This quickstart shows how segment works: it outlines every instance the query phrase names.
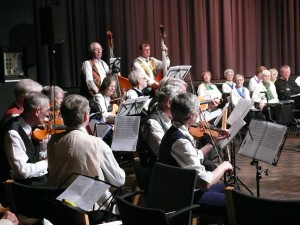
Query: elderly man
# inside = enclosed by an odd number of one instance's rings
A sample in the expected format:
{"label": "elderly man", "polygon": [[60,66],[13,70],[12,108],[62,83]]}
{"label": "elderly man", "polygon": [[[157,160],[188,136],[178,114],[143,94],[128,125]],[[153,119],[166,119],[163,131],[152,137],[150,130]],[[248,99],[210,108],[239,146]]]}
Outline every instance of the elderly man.
{"label": "elderly man", "polygon": [[108,75],[109,71],[109,68],[107,64],[101,59],[102,55],[102,46],[97,42],[92,42],[89,47],[89,51],[90,59],[83,62],[82,67],[81,84],[80,91],[81,95],[86,96],[84,97],[90,98],[99,92],[99,87],[100,87],[102,83],[104,78]]}
{"label": "elderly man", "polygon": [[[32,137],[33,129],[43,122],[49,114],[49,100],[47,96],[38,92],[32,92],[24,97],[24,110],[20,116],[15,117],[7,122],[4,126],[1,127],[0,137],[0,141],[2,148],[0,148],[0,183],[2,188],[2,182],[8,179],[13,179],[19,182],[33,185],[47,182],[46,176],[48,165],[48,160],[43,158],[45,157],[42,143],[33,139]],[[2,193],[0,197],[6,197]]]}
{"label": "elderly man", "polygon": [[16,83],[14,90],[15,100],[9,107],[4,114],[4,115],[1,120],[2,125],[3,124],[10,119],[16,116],[18,116],[22,113],[24,109],[23,107],[23,103],[25,96],[26,95],[31,92],[41,92],[43,87],[37,82],[31,79],[23,79]]}
{"label": "elderly man", "polygon": [[144,88],[146,88],[148,85],[147,80],[145,76],[142,72],[138,70],[135,70],[131,72],[128,77],[129,81],[133,88],[127,91],[126,95],[126,99],[132,99],[144,96],[143,92],[142,92]]}
{"label": "elderly man", "polygon": [[[221,210],[224,211],[226,206],[224,192],[225,186],[218,182],[225,172],[230,172],[233,168],[231,164],[227,161],[225,161],[218,166],[214,171],[207,171],[199,159],[212,150],[213,146],[208,144],[200,149],[194,148],[194,139],[189,133],[188,128],[193,125],[199,116],[199,104],[196,96],[189,93],[183,93],[174,97],[171,103],[172,125],[165,134],[161,141],[159,152],[159,162],[170,165],[185,168],[192,168],[198,171],[198,178],[197,187],[200,189],[196,196],[195,202],[206,205],[217,205],[225,208]],[[227,135],[216,137],[216,142],[224,139]]]}
{"label": "elderly man", "polygon": [[[64,122],[67,127],[66,131],[52,136],[48,144],[49,175],[48,184],[51,186],[56,186],[60,185],[70,177],[74,173],[94,177],[98,176],[99,178],[116,186],[120,186],[124,184],[125,180],[125,172],[119,166],[113,155],[112,151],[108,145],[98,137],[92,136],[87,133],[86,127],[89,121],[89,102],[85,97],[74,94],[66,97],[63,101],[61,107],[61,112]],[[107,191],[98,201],[100,206],[111,194]],[[75,178],[74,176],[73,179],[68,180],[67,185],[71,183]]]}

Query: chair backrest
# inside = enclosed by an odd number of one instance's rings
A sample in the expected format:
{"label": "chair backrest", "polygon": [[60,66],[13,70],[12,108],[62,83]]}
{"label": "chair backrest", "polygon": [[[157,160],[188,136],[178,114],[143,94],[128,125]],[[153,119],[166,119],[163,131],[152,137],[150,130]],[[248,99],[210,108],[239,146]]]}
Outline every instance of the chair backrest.
{"label": "chair backrest", "polygon": [[140,189],[141,190],[145,191],[147,193],[152,173],[152,169],[146,168],[141,165],[141,162],[139,158],[134,158],[133,165],[136,176],[136,180],[138,185]]}
{"label": "chair backrest", "polygon": [[229,225],[251,225],[255,224],[274,225],[280,225],[284,224],[287,225],[298,224],[300,220],[300,200],[279,200],[269,199],[258,197],[248,195],[236,190],[229,186],[226,190],[226,199],[227,209],[228,215]]}
{"label": "chair backrest", "polygon": [[86,220],[86,215],[68,207],[61,204],[55,201],[55,198],[65,190],[54,187],[34,186],[21,184],[11,180],[5,182],[5,187],[8,198],[9,207],[11,211],[18,215],[20,214],[24,216],[40,219],[46,218],[54,224],[76,224],[80,220],[79,224],[88,225],[88,217]]}
{"label": "chair backrest", "polygon": [[143,207],[134,205],[130,203],[122,198],[118,196],[116,196],[116,202],[119,210],[123,225],[167,225],[169,224],[165,214],[162,210],[158,209],[148,208]]}
{"label": "chair backrest", "polygon": [[[155,163],[153,169],[152,174],[147,193],[147,197],[145,202],[145,206],[151,208],[155,208],[160,209],[167,212],[175,211],[179,209],[193,204],[194,191],[195,189],[197,174],[196,170],[192,169],[187,169],[176,167],[171,166],[159,163]],[[188,214],[182,216],[182,220],[179,224],[183,225],[185,224],[189,224],[190,218],[190,213],[186,213]]]}

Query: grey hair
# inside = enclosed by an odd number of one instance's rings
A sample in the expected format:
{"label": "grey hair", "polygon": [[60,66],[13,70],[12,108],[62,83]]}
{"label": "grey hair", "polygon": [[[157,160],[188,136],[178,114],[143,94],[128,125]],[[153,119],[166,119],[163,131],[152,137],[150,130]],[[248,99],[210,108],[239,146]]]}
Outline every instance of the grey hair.
{"label": "grey hair", "polygon": [[14,92],[16,98],[23,96],[31,92],[41,92],[43,87],[37,82],[31,79],[22,79],[15,85]]}
{"label": "grey hair", "polygon": [[190,93],[183,93],[176,96],[172,99],[171,106],[171,111],[174,123],[175,122],[179,122],[180,124],[184,124],[190,117],[192,115],[196,113],[199,107],[199,102],[197,96],[194,95]]}
{"label": "grey hair", "polygon": [[80,95],[76,94],[71,94],[64,98],[61,105],[61,113],[63,118],[64,124],[68,127],[78,127],[82,124],[84,123],[84,115],[89,109],[89,104],[88,100],[84,97]]}
{"label": "grey hair", "polygon": [[100,45],[101,49],[102,48],[101,44],[97,42],[94,42],[90,44],[89,49],[89,53],[92,54],[94,50],[94,46],[97,44]]}
{"label": "grey hair", "polygon": [[268,70],[272,73],[273,72],[277,74],[278,76],[278,72],[277,69],[273,68],[272,68]]}
{"label": "grey hair", "polygon": [[270,75],[271,74],[269,70],[263,70],[261,73],[262,77],[267,76],[265,75]]}
{"label": "grey hair", "polygon": [[58,86],[44,86],[42,92],[43,93],[49,97],[50,100],[51,98],[51,96],[53,92],[53,88],[55,92],[55,95],[59,94],[57,93],[62,93],[63,97],[64,96],[64,92],[63,89]]}
{"label": "grey hair", "polygon": [[143,76],[144,78],[144,76],[141,72],[137,70],[132,70],[134,71],[131,71],[128,77],[128,79],[130,83],[132,86],[136,86],[138,82],[138,79]]}
{"label": "grey hair", "polygon": [[45,95],[39,92],[31,92],[26,95],[25,94],[24,103],[24,111],[30,111],[34,109],[43,108],[49,107],[49,98]]}
{"label": "grey hair", "polygon": [[168,84],[164,87],[162,88],[158,94],[158,107],[163,110],[164,104],[168,99],[171,99],[177,95],[183,93],[184,91],[178,86]]}
{"label": "grey hair", "polygon": [[236,74],[235,76],[235,80],[236,79],[239,77],[243,78],[244,81],[244,76],[241,74]]}
{"label": "grey hair", "polygon": [[232,73],[234,76],[234,71],[231,69],[226,69],[224,72],[224,77],[226,77],[228,73]]}

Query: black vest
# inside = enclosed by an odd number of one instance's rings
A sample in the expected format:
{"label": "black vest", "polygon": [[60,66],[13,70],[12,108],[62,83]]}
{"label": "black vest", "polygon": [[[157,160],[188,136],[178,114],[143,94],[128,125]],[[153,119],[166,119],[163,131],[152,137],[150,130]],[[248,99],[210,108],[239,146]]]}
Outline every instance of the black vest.
{"label": "black vest", "polygon": [[175,159],[171,154],[172,146],[178,139],[188,139],[187,137],[178,130],[178,128],[171,126],[165,134],[161,142],[159,150],[159,162],[169,165],[177,167],[181,167],[180,166]]}

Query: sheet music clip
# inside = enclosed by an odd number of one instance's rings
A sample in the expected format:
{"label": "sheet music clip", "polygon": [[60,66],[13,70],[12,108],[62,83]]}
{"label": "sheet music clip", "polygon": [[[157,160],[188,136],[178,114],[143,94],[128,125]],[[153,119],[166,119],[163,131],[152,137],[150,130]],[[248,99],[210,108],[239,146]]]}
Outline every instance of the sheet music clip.
{"label": "sheet music clip", "polygon": [[119,73],[121,69],[121,58],[117,57],[119,58],[110,58],[109,63],[109,73]]}
{"label": "sheet music clip", "polygon": [[184,80],[184,79],[190,70],[192,66],[190,65],[180,65],[178,66],[170,67],[167,72],[166,77],[170,77]]}

